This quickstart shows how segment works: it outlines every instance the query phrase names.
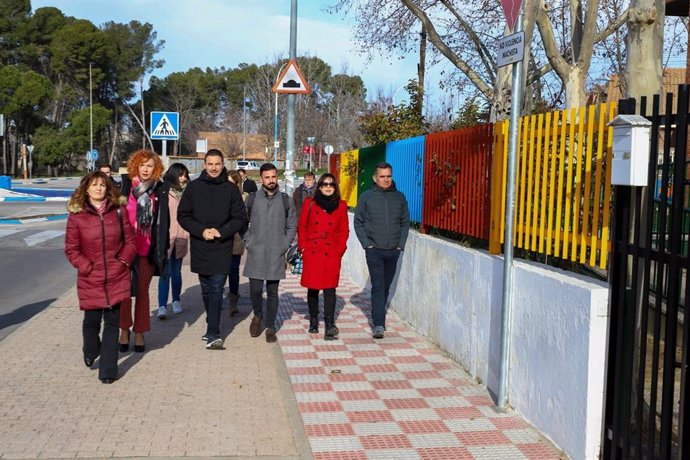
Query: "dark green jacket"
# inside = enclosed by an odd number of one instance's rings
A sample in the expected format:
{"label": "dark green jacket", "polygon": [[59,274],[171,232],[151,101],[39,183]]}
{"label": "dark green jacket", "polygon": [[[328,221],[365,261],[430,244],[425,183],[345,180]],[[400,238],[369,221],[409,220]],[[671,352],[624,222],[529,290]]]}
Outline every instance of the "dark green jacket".
{"label": "dark green jacket", "polygon": [[410,223],[409,212],[406,198],[402,193],[396,190],[394,182],[389,189],[384,190],[374,185],[359,197],[354,216],[354,228],[358,239],[364,248],[371,246],[380,249],[404,249],[409,231]]}

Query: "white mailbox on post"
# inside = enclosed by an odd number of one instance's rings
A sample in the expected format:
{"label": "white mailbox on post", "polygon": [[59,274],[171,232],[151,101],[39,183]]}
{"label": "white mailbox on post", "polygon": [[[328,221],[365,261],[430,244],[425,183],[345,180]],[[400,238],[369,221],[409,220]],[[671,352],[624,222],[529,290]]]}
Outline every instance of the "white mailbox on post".
{"label": "white mailbox on post", "polygon": [[613,127],[613,153],[611,181],[612,185],[641,186],[648,186],[648,169],[650,154],[650,132],[651,122],[639,115],[618,115],[607,125]]}

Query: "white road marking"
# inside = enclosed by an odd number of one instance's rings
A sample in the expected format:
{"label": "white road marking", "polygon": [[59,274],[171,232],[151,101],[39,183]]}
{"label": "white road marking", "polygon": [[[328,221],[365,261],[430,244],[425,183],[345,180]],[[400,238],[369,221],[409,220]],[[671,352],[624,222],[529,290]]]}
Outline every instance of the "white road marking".
{"label": "white road marking", "polygon": [[14,234],[22,231],[22,229],[0,229],[0,238]]}
{"label": "white road marking", "polygon": [[39,243],[61,236],[65,234],[65,230],[48,230],[36,233],[24,238],[24,240],[27,246],[33,246]]}

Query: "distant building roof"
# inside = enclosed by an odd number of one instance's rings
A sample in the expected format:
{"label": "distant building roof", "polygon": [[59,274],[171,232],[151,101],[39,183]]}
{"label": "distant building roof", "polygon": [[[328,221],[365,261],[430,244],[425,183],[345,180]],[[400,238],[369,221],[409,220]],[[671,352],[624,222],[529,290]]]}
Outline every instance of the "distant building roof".
{"label": "distant building roof", "polygon": [[[207,139],[207,149],[219,149],[228,159],[244,158],[244,144],[245,138],[243,133],[223,132],[205,132],[199,131],[197,139]],[[272,148],[273,144],[273,139],[268,136],[261,134],[248,134],[246,136],[246,158],[250,160],[255,160],[266,161],[269,154],[272,159],[273,152]]]}
{"label": "distant building roof", "polygon": [[[676,97],[678,85],[685,83],[686,73],[686,68],[666,68],[663,72],[663,81],[662,96],[668,93],[674,94],[673,105],[673,109],[675,112],[677,103]],[[622,97],[620,86],[619,75],[612,75],[608,83],[607,96],[607,103],[617,103]]]}

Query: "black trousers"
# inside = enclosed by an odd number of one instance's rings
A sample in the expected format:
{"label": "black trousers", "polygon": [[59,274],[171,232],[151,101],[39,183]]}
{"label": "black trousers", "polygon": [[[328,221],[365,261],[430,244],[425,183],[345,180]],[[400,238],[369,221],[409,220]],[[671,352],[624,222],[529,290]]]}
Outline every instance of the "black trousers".
{"label": "black trousers", "polygon": [[275,329],[275,323],[277,315],[279,303],[278,293],[279,283],[280,280],[265,280],[267,297],[266,304],[266,314],[263,315],[263,296],[264,280],[250,278],[250,297],[254,314],[258,316],[263,316],[263,321],[266,328]]}
{"label": "black trousers", "polygon": [[[94,359],[100,356],[99,363],[99,379],[103,380],[108,378],[113,379],[117,379],[117,370],[120,309],[119,304],[111,308],[90,310],[84,311],[84,316],[82,328],[83,336],[83,353],[85,358]],[[102,340],[99,336],[101,331],[101,321],[103,324]]]}
{"label": "black trousers", "polygon": [[[327,325],[334,322],[336,298],[336,288],[323,289],[324,297],[324,318]],[[307,300],[310,316],[316,318],[319,311],[318,307],[319,303],[318,298],[319,290],[315,289],[308,289]]]}

